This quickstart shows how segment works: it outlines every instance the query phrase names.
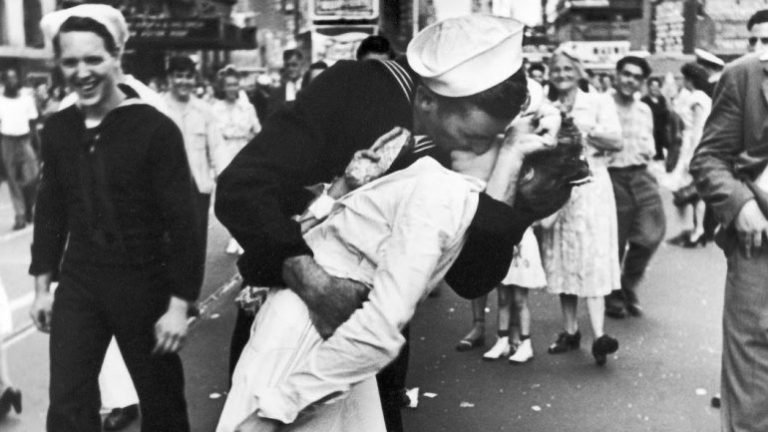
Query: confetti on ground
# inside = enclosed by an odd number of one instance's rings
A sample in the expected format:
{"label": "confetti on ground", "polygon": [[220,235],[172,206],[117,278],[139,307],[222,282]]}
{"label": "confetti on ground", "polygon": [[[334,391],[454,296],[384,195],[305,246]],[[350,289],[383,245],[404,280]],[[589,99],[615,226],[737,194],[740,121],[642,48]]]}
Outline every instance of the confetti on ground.
{"label": "confetti on ground", "polygon": [[703,396],[707,394],[707,393],[706,389],[700,388],[699,388],[695,391],[697,396]]}
{"label": "confetti on ground", "polygon": [[476,406],[472,403],[468,402],[461,402],[460,404],[460,408],[472,408]]}
{"label": "confetti on ground", "polygon": [[436,393],[428,392],[424,392],[423,395],[425,397],[431,398],[435,398],[437,395]]}
{"label": "confetti on ground", "polygon": [[217,319],[221,316],[220,315],[219,313],[215,313],[210,316],[210,319]]}
{"label": "confetti on ground", "polygon": [[541,407],[537,405],[535,405],[531,407],[532,410],[537,412],[541,411]]}
{"label": "confetti on ground", "polygon": [[214,392],[215,393],[211,393],[209,396],[210,399],[218,399],[222,397],[222,394]]}
{"label": "confetti on ground", "polygon": [[455,308],[449,308],[449,312],[452,313],[455,311]]}

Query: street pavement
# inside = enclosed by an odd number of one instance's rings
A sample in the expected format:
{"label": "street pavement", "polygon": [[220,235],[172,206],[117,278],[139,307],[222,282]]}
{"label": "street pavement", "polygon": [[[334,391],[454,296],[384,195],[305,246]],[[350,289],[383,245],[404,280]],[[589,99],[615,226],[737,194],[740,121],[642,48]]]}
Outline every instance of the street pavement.
{"label": "street pavement", "polygon": [[[606,321],[606,332],[620,339],[621,347],[604,368],[597,367],[590,353],[592,338],[584,306],[579,309],[583,343],[580,351],[554,356],[545,351],[562,327],[558,298],[539,291],[531,296],[535,358],[525,365],[513,366],[504,361],[482,362],[482,349],[459,354],[453,347],[472,325],[469,302],[444,289],[439,297],[427,299],[419,308],[411,328],[412,342],[408,387],[419,387],[421,394],[417,409],[404,409],[405,426],[408,432],[467,431],[592,431],[717,432],[719,411],[708,406],[711,397],[719,391],[720,327],[725,260],[715,245],[689,250],[662,244],[639,291],[647,314],[642,318]],[[205,285],[201,296],[203,315],[193,324],[190,339],[182,354],[186,377],[189,411],[193,431],[206,432],[213,431],[226,394],[228,343],[234,319],[234,258],[223,253],[227,238],[224,228],[212,217]],[[44,431],[48,381],[47,336],[30,329],[27,314],[33,282],[26,274],[32,232],[11,233],[12,213],[3,184],[0,188],[0,271],[12,303],[16,333],[5,341],[11,375],[24,394],[24,412],[0,422],[1,432]],[[494,343],[496,314],[494,293],[489,297],[486,325],[486,349]],[[678,233],[677,225],[669,223],[668,237]],[[125,431],[139,431],[135,423]],[[668,204],[668,219],[675,220]]]}

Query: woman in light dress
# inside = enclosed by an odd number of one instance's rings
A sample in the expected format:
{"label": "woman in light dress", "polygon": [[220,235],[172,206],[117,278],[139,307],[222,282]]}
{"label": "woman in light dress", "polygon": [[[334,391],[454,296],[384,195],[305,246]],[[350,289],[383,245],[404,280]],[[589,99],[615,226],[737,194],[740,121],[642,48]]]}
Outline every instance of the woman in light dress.
{"label": "woman in light dress", "polygon": [[[240,76],[236,69],[230,66],[219,72],[219,82],[224,98],[214,100],[212,107],[214,115],[220,123],[220,128],[223,134],[225,141],[224,151],[220,152],[226,158],[220,166],[226,167],[232,160],[253,137],[261,131],[261,126],[254,107],[241,90]],[[230,238],[225,252],[232,254],[242,254],[243,250],[234,238]]]}
{"label": "woman in light dress", "polygon": [[[695,63],[686,63],[681,69],[684,88],[687,92],[687,97],[683,98],[675,107],[678,114],[683,122],[682,144],[678,161],[666,184],[673,191],[691,185],[693,180],[689,172],[689,164],[701,138],[705,122],[711,110],[712,104],[711,98],[704,91],[709,84],[707,70]],[[683,231],[677,236],[670,240],[671,243],[687,247],[695,247],[706,243],[704,224],[704,216],[706,208],[704,201],[695,197],[691,202],[681,203],[678,207],[679,214]]]}
{"label": "woman in light dress", "polygon": [[612,185],[606,166],[606,155],[621,148],[621,129],[614,102],[609,95],[582,92],[576,84],[584,75],[580,61],[573,53],[559,48],[553,55],[550,62],[550,77],[554,101],[565,117],[570,117],[580,133],[593,178],[591,182],[573,189],[570,201],[557,213],[544,221],[541,245],[548,292],[560,295],[565,329],[549,348],[549,353],[556,354],[580,348],[581,335],[577,320],[577,307],[579,298],[585,299],[593,333],[592,353],[599,366],[605,364],[607,356],[618,349],[618,341],[604,332],[605,295],[620,288],[620,270],[618,258],[617,215]]}
{"label": "woman in light dress", "polygon": [[483,360],[496,360],[507,355],[510,363],[515,364],[525,363],[531,360],[534,356],[531,340],[531,316],[528,301],[529,290],[544,288],[546,284],[546,277],[541,263],[538,243],[531,228],[527,228],[520,243],[516,248],[508,273],[502,282],[497,288],[498,300],[498,333],[497,341],[493,347],[483,355]]}

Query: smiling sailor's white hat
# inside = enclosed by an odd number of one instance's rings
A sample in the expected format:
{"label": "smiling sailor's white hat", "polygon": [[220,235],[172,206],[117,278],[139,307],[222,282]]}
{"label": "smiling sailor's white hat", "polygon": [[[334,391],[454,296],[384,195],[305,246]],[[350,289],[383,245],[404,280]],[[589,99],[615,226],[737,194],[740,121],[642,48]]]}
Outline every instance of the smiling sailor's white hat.
{"label": "smiling sailor's white hat", "polygon": [[520,69],[523,62],[522,47],[524,24],[514,19],[482,14],[474,14],[443,20],[427,27],[414,37],[407,49],[407,58],[410,66],[422,79],[423,84],[437,94],[448,97],[463,97],[479,93],[501,83]]}
{"label": "smiling sailor's white hat", "polygon": [[90,18],[104,25],[112,36],[120,52],[122,52],[129,37],[129,30],[125,19],[120,11],[108,5],[100,4],[83,4],[71,8],[59,10],[46,14],[42,19],[40,23],[40,27],[47,40],[52,41],[65,21],[71,17],[85,17]]}

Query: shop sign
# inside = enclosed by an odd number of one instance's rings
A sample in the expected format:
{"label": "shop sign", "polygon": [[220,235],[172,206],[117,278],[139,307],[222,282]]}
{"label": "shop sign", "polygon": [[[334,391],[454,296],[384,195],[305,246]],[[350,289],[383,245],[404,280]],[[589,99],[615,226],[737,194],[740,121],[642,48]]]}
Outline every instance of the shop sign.
{"label": "shop sign", "polygon": [[326,35],[315,31],[311,33],[312,53],[312,61],[317,61],[321,60],[331,65],[340,60],[355,60],[357,49],[362,40],[374,33],[375,27],[366,27],[343,33],[332,35]]}
{"label": "shop sign", "polygon": [[128,18],[127,21],[131,39],[141,40],[142,39],[165,39],[170,38],[177,39],[181,38],[186,39],[192,38],[197,39],[215,39],[219,38],[220,19],[216,18]]}
{"label": "shop sign", "polygon": [[379,0],[310,0],[310,13],[313,21],[334,20],[373,20],[378,18],[379,14]]}
{"label": "shop sign", "polygon": [[623,41],[578,41],[568,42],[561,44],[574,52],[583,62],[588,67],[603,67],[603,65],[614,65],[620,59],[629,53],[630,49],[630,42],[625,40]]}
{"label": "shop sign", "polygon": [[610,6],[610,0],[571,0],[570,3],[571,6],[576,8],[601,7],[606,7]]}

